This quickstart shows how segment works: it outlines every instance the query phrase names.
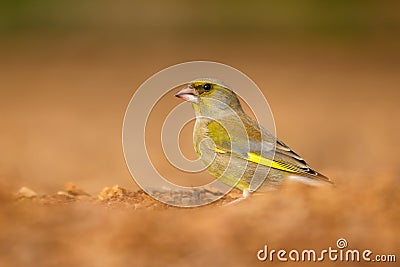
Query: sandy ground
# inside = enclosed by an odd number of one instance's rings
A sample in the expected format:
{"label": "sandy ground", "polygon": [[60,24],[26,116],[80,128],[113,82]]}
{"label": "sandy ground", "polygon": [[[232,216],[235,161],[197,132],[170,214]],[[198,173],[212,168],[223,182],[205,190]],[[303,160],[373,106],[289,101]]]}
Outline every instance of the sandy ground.
{"label": "sandy ground", "polygon": [[[194,44],[191,48],[177,42],[165,45],[95,44],[91,42],[76,42],[39,41],[26,44],[2,43],[0,71],[1,90],[0,173],[1,181],[0,266],[247,266],[272,264],[256,260],[256,253],[266,245],[273,249],[324,249],[335,246],[338,238],[346,238],[349,249],[372,250],[374,254],[395,254],[400,261],[399,193],[400,175],[398,152],[400,129],[397,122],[399,114],[400,57],[396,44],[387,43],[367,44],[363,43],[333,44],[247,43],[227,45],[223,42],[212,45]],[[125,165],[121,143],[121,128],[125,109],[136,88],[152,74],[172,64],[195,59],[214,60],[234,66],[249,75],[263,90],[274,113],[278,136],[299,153],[314,167],[335,181],[335,187],[318,189],[292,184],[285,185],[282,190],[256,196],[235,205],[223,206],[217,203],[200,208],[185,209],[169,208],[153,200],[138,190]],[[15,194],[22,186],[31,187],[39,196],[31,199],[18,198]],[[150,144],[162,172],[169,174],[169,165],[163,162],[160,147]],[[90,195],[71,195],[63,185],[73,183]],[[117,184],[124,189],[118,193],[107,193],[102,189]],[[274,261],[275,265],[309,266],[309,263],[282,263]],[[343,266],[343,263],[324,260],[323,266]],[[396,263],[369,263],[368,266],[396,266]],[[171,104],[180,103],[171,96]],[[362,266],[347,262],[346,266]],[[190,151],[190,141],[185,144]],[[177,182],[187,182],[184,177]]]}

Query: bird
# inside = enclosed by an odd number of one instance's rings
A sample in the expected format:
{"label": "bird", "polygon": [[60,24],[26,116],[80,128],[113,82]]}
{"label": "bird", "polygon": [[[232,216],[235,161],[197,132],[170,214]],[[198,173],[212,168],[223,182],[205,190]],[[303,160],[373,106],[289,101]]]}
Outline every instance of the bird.
{"label": "bird", "polygon": [[185,87],[176,93],[175,96],[192,104],[196,118],[193,133],[193,140],[194,150],[211,175],[223,183],[242,191],[242,199],[246,198],[256,191],[260,192],[278,188],[287,179],[293,180],[310,185],[328,185],[333,183],[329,178],[311,168],[302,157],[283,142],[279,140],[264,127],[247,114],[243,109],[236,93],[227,85],[217,79],[209,78],[197,78],[187,83]]}

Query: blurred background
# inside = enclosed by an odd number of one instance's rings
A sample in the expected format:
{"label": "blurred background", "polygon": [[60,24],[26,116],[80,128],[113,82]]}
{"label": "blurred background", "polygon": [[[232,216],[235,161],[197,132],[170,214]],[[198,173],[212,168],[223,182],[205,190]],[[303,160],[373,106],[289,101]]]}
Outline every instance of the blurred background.
{"label": "blurred background", "polygon": [[[118,184],[132,190],[136,187],[125,165],[122,150],[121,137],[124,112],[136,88],[153,74],[171,65],[191,60],[210,60],[230,65],[244,72],[263,90],[274,114],[278,136],[305,158],[311,165],[334,180],[338,188],[350,188],[337,195],[328,195],[340,201],[331,203],[332,210],[339,211],[349,203],[382,203],[377,199],[383,195],[388,198],[374,212],[394,212],[373,221],[367,207],[361,211],[359,218],[345,217],[347,222],[354,222],[350,228],[326,214],[314,227],[324,234],[331,229],[337,229],[329,236],[334,243],[337,232],[350,233],[359,226],[365,231],[386,227],[386,235],[372,236],[389,249],[398,248],[399,229],[394,224],[398,209],[388,204],[397,199],[400,172],[398,152],[400,129],[398,125],[400,87],[400,2],[396,1],[216,1],[104,1],[87,1],[14,0],[0,2],[0,157],[1,190],[11,194],[24,185],[40,193],[54,192],[71,181],[94,195],[105,186]],[[9,212],[2,218],[5,227],[21,221],[5,240],[11,241],[32,227],[44,235],[32,236],[30,245],[15,246],[15,251],[26,251],[23,263],[41,259],[45,251],[28,252],[44,238],[55,256],[67,247],[79,259],[77,250],[71,249],[70,244],[50,238],[37,222],[45,219],[50,214],[42,208],[25,226],[28,210]],[[253,222],[264,225],[264,217],[249,219],[250,207],[223,216],[219,214],[211,222],[206,220],[210,214],[192,212],[199,222],[189,234],[198,248],[202,247],[195,231],[206,231],[205,225],[219,227],[237,216],[247,218],[241,225],[231,226],[240,232]],[[276,222],[270,224],[266,232],[249,232],[250,255],[267,241],[266,233],[280,245],[291,244],[281,236],[274,239],[277,230],[287,231],[287,227]],[[156,224],[154,215],[146,214],[147,227],[159,227],[157,233],[169,240],[168,247],[181,248],[167,233],[178,231],[165,228],[173,225]],[[112,264],[126,262],[129,252],[140,247],[139,243],[120,241],[124,255],[115,252],[105,263]],[[222,249],[237,241],[236,234],[229,235],[230,227],[225,231],[218,232],[218,242],[211,234],[205,238]],[[128,222],[140,218],[126,214],[123,221],[106,219],[107,213],[101,210],[99,214],[88,213],[104,217],[102,227],[132,227]],[[129,238],[141,237],[148,246],[163,250],[163,244],[130,229]],[[181,227],[191,223],[184,210],[177,215],[161,214],[165,220],[178,220]],[[295,232],[295,225],[288,222],[294,242],[304,248],[302,237],[312,238],[305,231]],[[87,218],[77,211],[67,209],[68,232],[76,230],[73,219]],[[312,211],[297,217],[298,207],[286,207],[294,217],[306,224],[313,220]],[[217,257],[219,264],[252,263],[252,259],[226,261]],[[354,236],[360,246],[369,240],[359,230]],[[111,236],[96,242],[107,253]],[[346,199],[361,189],[372,189],[369,194]],[[169,251],[162,258],[173,266],[173,252]],[[57,235],[61,230],[52,226],[60,221],[52,219],[48,227]],[[87,251],[84,257],[89,262],[96,257]],[[227,253],[239,254],[240,249],[232,247]],[[93,221],[84,219],[86,227],[91,228]],[[265,211],[262,202],[256,212]],[[171,94],[171,103],[180,103]],[[56,263],[49,255],[48,265]],[[206,250],[204,255],[212,254],[212,250]],[[119,233],[122,241],[126,235]],[[273,212],[275,207],[267,206]]]}

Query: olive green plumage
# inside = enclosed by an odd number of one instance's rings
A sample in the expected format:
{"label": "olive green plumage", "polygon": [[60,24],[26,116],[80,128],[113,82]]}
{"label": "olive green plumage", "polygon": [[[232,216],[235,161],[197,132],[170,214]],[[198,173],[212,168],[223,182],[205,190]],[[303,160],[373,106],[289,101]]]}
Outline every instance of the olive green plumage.
{"label": "olive green plumage", "polygon": [[200,156],[201,160],[206,166],[211,175],[228,185],[233,186],[241,190],[246,194],[254,190],[265,180],[261,186],[262,189],[281,184],[284,179],[288,178],[314,185],[330,183],[329,179],[313,170],[302,158],[282,142],[278,140],[270,133],[244,112],[237,96],[230,88],[217,80],[207,79],[197,79],[189,83],[185,88],[178,92],[176,96],[192,103],[196,116],[193,138],[195,151]]}

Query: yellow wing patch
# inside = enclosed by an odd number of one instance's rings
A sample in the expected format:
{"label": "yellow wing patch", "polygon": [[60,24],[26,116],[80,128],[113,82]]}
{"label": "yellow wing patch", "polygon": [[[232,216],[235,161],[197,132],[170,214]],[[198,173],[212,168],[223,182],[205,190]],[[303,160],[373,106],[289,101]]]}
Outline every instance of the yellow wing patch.
{"label": "yellow wing patch", "polygon": [[277,161],[262,157],[259,155],[249,152],[251,153],[247,153],[248,155],[248,160],[252,162],[266,166],[268,166],[272,168],[284,171],[295,173],[299,171],[299,169],[295,166],[288,163],[282,162]]}
{"label": "yellow wing patch", "polygon": [[[298,173],[300,171],[299,168],[294,165],[284,162],[277,161],[266,158],[263,157],[255,153],[249,152],[251,153],[247,153],[248,157],[247,160],[251,162],[252,162],[266,166],[268,166],[272,168],[280,170],[294,173]],[[226,154],[227,152],[218,148],[214,148],[215,152],[222,154]]]}
{"label": "yellow wing patch", "polygon": [[215,152],[222,154],[225,154],[226,152],[227,151],[220,150],[222,149],[214,148]]}

